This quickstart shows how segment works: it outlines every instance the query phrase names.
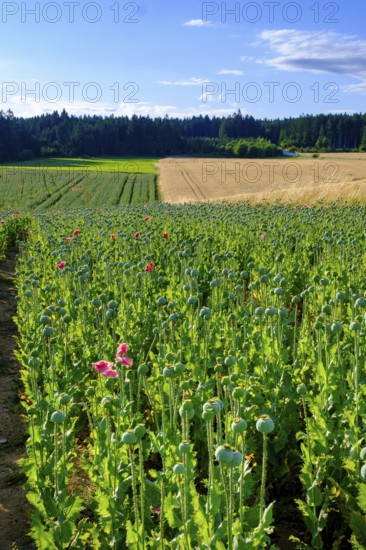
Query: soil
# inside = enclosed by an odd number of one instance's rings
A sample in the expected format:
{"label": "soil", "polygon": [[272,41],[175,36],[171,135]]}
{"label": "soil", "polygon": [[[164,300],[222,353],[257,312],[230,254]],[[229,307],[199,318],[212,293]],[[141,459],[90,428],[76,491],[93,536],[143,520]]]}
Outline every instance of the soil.
{"label": "soil", "polygon": [[7,258],[0,263],[0,425],[0,550],[26,550],[34,548],[27,534],[30,528],[29,522],[30,508],[27,502],[24,489],[25,477],[22,472],[20,462],[25,455],[26,428],[22,417],[21,394],[21,384],[19,376],[20,366],[15,357],[17,328],[13,320],[16,313],[16,292],[14,282],[14,275],[17,249],[11,248],[7,254]]}

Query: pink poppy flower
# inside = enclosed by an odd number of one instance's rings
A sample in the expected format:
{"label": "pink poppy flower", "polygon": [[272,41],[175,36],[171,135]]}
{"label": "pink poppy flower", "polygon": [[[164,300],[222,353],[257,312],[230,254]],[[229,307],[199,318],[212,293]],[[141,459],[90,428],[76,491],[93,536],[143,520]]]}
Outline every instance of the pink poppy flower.
{"label": "pink poppy flower", "polygon": [[145,270],[145,272],[151,272],[155,270],[155,264],[152,262],[150,262],[150,263],[146,265]]}
{"label": "pink poppy flower", "polygon": [[163,234],[163,238],[166,239],[168,239],[169,235],[167,232],[164,232]]}
{"label": "pink poppy flower", "polygon": [[1,220],[0,223],[1,224],[5,224],[5,220]]}
{"label": "pink poppy flower", "polygon": [[100,361],[92,363],[92,365],[96,371],[96,372],[104,374],[106,372],[110,370],[113,370],[114,364],[115,363],[104,361],[106,360],[100,360]]}
{"label": "pink poppy flower", "polygon": [[78,235],[80,232],[80,230],[79,229],[75,229],[73,232],[74,235]]}
{"label": "pink poppy flower", "polygon": [[66,243],[67,241],[68,243],[72,241],[72,237],[66,237],[65,241],[66,239]]}
{"label": "pink poppy flower", "polygon": [[262,235],[260,236],[261,240],[264,240],[266,237],[266,233],[264,232],[260,234]]}
{"label": "pink poppy flower", "polygon": [[109,369],[101,373],[103,375],[110,378],[117,378],[118,376],[118,372],[116,370],[112,369]]}
{"label": "pink poppy flower", "polygon": [[134,238],[140,238],[140,232],[136,232],[134,236],[136,237]]}
{"label": "pink poppy flower", "polygon": [[112,240],[116,238],[116,235],[115,234],[111,234],[110,238],[112,239]]}
{"label": "pink poppy flower", "polygon": [[122,343],[118,346],[117,351],[117,355],[123,355],[127,353],[128,349],[128,344],[126,343]]}
{"label": "pink poppy flower", "polygon": [[58,265],[57,263],[57,268],[61,269],[65,267],[66,263],[65,261],[61,261]]}
{"label": "pink poppy flower", "polygon": [[145,221],[149,221],[150,220],[150,216],[148,215],[145,216]]}

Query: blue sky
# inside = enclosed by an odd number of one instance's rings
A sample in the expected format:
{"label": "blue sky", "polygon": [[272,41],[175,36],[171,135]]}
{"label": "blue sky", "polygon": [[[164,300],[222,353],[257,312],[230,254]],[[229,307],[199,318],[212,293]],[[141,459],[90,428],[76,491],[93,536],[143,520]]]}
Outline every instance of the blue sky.
{"label": "blue sky", "polygon": [[366,95],[366,3],[356,0],[333,2],[239,1],[199,2],[191,0],[174,3],[163,0],[140,2],[105,0],[101,3],[81,1],[58,2],[1,2],[0,17],[1,110],[12,109],[17,116],[27,116],[64,109],[73,114],[129,115],[136,114],[156,116],[228,115],[239,109],[258,118],[273,118],[315,113],[344,112],[364,112]]}

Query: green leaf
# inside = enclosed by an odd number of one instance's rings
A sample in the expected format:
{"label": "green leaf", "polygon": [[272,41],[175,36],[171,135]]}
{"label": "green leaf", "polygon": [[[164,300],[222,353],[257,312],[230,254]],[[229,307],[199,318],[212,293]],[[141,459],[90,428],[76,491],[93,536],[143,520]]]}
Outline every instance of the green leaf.
{"label": "green leaf", "polygon": [[363,512],[366,513],[366,484],[362,483],[358,485],[359,491],[359,492],[357,500],[358,504]]}
{"label": "green leaf", "polygon": [[357,512],[352,512],[350,520],[350,525],[353,532],[356,537],[358,543],[362,543],[366,548],[366,518]]}

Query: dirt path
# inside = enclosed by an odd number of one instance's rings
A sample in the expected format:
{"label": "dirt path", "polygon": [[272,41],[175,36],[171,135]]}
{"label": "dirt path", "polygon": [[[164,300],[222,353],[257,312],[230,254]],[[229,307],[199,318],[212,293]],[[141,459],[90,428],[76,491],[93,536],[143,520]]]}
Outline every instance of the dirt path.
{"label": "dirt path", "polygon": [[22,408],[20,402],[21,385],[19,379],[19,366],[14,355],[14,351],[16,344],[15,338],[17,331],[13,318],[16,312],[16,305],[14,279],[16,249],[10,249],[6,260],[0,262],[0,550],[23,550],[33,548],[26,534],[29,530],[29,510],[23,486],[25,479],[18,462],[25,456],[25,446],[26,434],[22,415]]}

